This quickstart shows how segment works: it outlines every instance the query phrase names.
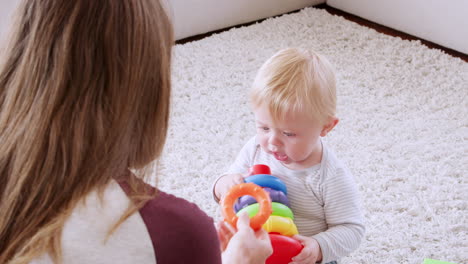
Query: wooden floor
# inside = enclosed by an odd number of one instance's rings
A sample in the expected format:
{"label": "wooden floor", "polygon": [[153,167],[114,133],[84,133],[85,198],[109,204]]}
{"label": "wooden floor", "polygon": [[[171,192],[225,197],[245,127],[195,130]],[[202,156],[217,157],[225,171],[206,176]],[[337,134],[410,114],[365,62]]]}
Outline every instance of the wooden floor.
{"label": "wooden floor", "polygon": [[[450,55],[461,59],[468,63],[468,55],[451,49],[446,48],[434,43],[424,40],[402,32],[383,26],[348,13],[342,11],[331,7],[325,4],[315,5],[314,8],[324,9],[331,14],[341,16],[348,20],[352,21],[366,27],[372,28],[377,31],[387,35],[396,36],[406,40],[420,40],[422,44],[426,45],[430,48],[439,49]],[[231,27],[191,37],[180,40],[175,43],[182,44],[193,41],[201,39],[212,35],[213,34],[222,32],[234,28]],[[235,27],[247,26],[258,22],[262,20],[252,22],[236,26]],[[293,11],[292,14],[299,11]]]}

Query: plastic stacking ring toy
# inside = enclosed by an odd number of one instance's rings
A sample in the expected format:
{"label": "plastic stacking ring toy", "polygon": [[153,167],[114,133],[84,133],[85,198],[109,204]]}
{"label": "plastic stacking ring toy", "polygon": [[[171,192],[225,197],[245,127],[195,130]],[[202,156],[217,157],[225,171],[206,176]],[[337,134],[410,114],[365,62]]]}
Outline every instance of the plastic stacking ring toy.
{"label": "plastic stacking ring toy", "polygon": [[287,195],[287,189],[285,184],[278,178],[270,175],[264,174],[257,174],[259,175],[255,175],[245,178],[245,182],[249,183],[250,182],[254,183],[262,187],[268,187],[277,190],[282,191],[283,193]]}
{"label": "plastic stacking ring toy", "polygon": [[257,164],[253,166],[252,166],[250,170],[250,171],[252,175],[261,174],[271,174],[271,170],[270,170],[269,166],[262,164]]}
{"label": "plastic stacking ring toy", "polygon": [[[290,207],[290,203],[286,195],[281,191],[276,190],[266,187],[265,186],[264,190],[268,192],[272,202],[282,203],[283,204],[289,207]],[[236,212],[237,212],[246,207],[257,202],[252,196],[247,196],[247,195],[239,198],[234,207]]]}
{"label": "plastic stacking ring toy", "polygon": [[271,200],[267,192],[265,191],[259,186],[252,183],[244,183],[242,184],[236,185],[229,190],[221,202],[222,208],[222,212],[226,221],[235,227],[237,223],[238,217],[234,214],[233,206],[236,200],[240,197],[244,195],[250,195],[254,197],[258,202],[260,204],[259,213],[254,216],[250,221],[250,225],[255,231],[261,228],[263,224],[267,221],[272,212]]}
{"label": "plastic stacking ring toy", "polygon": [[[270,215],[275,215],[290,218],[294,220],[293,212],[292,212],[290,208],[280,203],[272,202],[272,214]],[[259,209],[259,205],[258,203],[254,203],[244,208],[238,212],[237,211],[237,215],[238,215],[243,212],[247,212],[249,215],[249,217],[252,217],[257,214]]]}
{"label": "plastic stacking ring toy", "polygon": [[269,233],[278,233],[285,236],[292,236],[298,234],[298,231],[296,226],[291,218],[288,218],[279,216],[271,215],[268,219],[268,221],[263,225],[263,229],[264,229]]}
{"label": "plastic stacking ring toy", "polygon": [[303,249],[303,245],[299,241],[289,237],[276,234],[269,234],[271,243],[273,248],[273,254],[266,260],[265,264],[284,264],[292,262],[292,258],[300,253]]}
{"label": "plastic stacking ring toy", "polygon": [[271,200],[274,202],[282,203],[283,204],[289,207],[290,207],[290,203],[288,198],[284,192],[265,187],[264,189],[268,191],[270,195]]}

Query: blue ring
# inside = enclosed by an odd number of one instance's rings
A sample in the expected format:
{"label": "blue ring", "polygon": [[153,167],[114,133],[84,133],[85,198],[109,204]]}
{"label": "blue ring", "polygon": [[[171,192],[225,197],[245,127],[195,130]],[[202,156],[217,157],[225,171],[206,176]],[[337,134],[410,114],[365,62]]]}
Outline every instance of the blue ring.
{"label": "blue ring", "polygon": [[267,187],[276,190],[281,191],[285,194],[287,195],[287,190],[286,186],[283,181],[282,181],[278,178],[271,175],[265,174],[258,174],[246,178],[245,180],[246,184],[251,182],[258,185],[262,187]]}

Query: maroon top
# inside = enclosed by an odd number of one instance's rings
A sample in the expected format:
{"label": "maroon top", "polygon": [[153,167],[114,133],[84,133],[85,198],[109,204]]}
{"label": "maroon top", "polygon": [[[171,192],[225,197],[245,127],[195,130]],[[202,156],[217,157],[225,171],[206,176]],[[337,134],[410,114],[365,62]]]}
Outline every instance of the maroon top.
{"label": "maroon top", "polygon": [[[212,218],[208,216],[196,205],[176,196],[159,191],[156,197],[145,204],[139,211],[145,223],[152,241],[156,257],[157,264],[174,264],[178,263],[205,264],[221,264],[221,255],[219,242]],[[128,189],[128,185],[120,182],[122,189],[127,193]]]}

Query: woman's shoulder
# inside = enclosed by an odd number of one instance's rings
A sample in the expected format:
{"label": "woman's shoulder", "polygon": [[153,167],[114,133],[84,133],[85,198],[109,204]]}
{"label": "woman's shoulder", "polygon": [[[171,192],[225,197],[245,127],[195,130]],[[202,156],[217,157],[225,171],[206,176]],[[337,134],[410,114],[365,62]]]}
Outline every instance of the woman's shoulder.
{"label": "woman's shoulder", "polygon": [[212,219],[195,204],[184,199],[157,189],[157,195],[147,202],[139,211],[153,243],[156,257],[158,263],[220,263],[221,259],[218,240],[216,230]]}
{"label": "woman's shoulder", "polygon": [[193,224],[206,224],[213,225],[213,219],[210,217],[195,204],[184,199],[157,189],[157,193],[155,197],[147,202],[140,210],[140,214],[148,219],[147,220],[151,222],[155,221],[161,223],[163,222],[170,225]]}
{"label": "woman's shoulder", "polygon": [[151,199],[147,200],[143,206],[139,211],[145,221],[149,224],[156,222],[160,224],[167,224],[174,225],[183,223],[208,224],[213,225],[213,220],[194,203],[190,202],[185,199],[181,198],[158,189],[138,179],[133,183],[134,185],[132,189],[127,181],[118,181],[119,184],[123,191],[130,197],[132,197],[136,189],[139,193],[135,196],[137,197],[141,196],[141,191],[145,195],[153,196]]}
{"label": "woman's shoulder", "polygon": [[[109,233],[111,228],[127,209],[130,201],[126,194],[115,181],[111,181],[102,192],[95,190],[90,193],[77,204],[73,209],[62,230],[62,253],[63,263],[75,264],[84,263],[114,263],[118,264],[131,263],[156,263],[155,251],[153,249],[152,242],[145,224],[138,213],[130,215],[113,233]],[[48,254],[44,255],[32,261],[33,264],[53,263]]]}

